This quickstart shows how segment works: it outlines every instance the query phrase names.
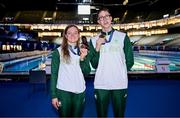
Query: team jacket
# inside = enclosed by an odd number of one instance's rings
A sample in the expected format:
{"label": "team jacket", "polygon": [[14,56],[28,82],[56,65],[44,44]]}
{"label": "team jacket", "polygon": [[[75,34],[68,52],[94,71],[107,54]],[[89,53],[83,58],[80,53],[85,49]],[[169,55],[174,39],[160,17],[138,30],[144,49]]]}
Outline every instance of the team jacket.
{"label": "team jacket", "polygon": [[126,34],[113,29],[113,30],[107,33],[106,34],[106,38],[107,42],[101,46],[99,53],[98,51],[97,53],[95,49],[96,45],[96,41],[99,37],[100,33],[95,37],[90,40],[90,44],[89,45],[90,49],[90,53],[91,59],[90,59],[92,67],[97,68],[96,71],[94,85],[95,89],[104,89],[108,90],[121,89],[126,89],[128,86],[128,82],[127,71],[130,70],[134,63],[134,59],[131,42]]}
{"label": "team jacket", "polygon": [[[75,54],[71,51],[69,49],[70,55],[70,60],[72,60],[68,64],[63,61],[61,55],[61,47],[55,49],[52,54],[51,69],[51,94],[52,98],[56,98],[57,97],[56,94],[57,89],[63,90],[66,91],[75,93],[79,93],[84,92],[85,88],[85,82],[84,78],[83,73],[86,74],[90,73],[91,69],[90,70],[89,62],[88,58],[83,61],[80,61],[80,56]],[[77,51],[74,47],[73,49],[75,53]]]}

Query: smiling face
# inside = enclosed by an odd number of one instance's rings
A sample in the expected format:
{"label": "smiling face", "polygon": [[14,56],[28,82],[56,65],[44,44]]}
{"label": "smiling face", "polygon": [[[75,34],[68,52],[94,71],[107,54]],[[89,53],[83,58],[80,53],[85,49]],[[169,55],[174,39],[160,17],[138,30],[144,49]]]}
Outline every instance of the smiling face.
{"label": "smiling face", "polygon": [[80,37],[80,32],[77,26],[75,25],[68,25],[65,29],[63,33],[63,40],[61,45],[62,51],[62,55],[64,62],[69,63],[70,61],[69,45],[74,46],[78,46]]}
{"label": "smiling face", "polygon": [[77,43],[77,41],[78,41],[80,36],[79,31],[76,27],[69,27],[71,28],[67,29],[67,31],[65,35],[66,38],[68,43],[73,44]]}
{"label": "smiling face", "polygon": [[106,29],[104,30],[111,28],[112,17],[108,11],[104,10],[103,10],[99,12],[98,17],[98,21],[97,21],[102,27],[102,29]]}

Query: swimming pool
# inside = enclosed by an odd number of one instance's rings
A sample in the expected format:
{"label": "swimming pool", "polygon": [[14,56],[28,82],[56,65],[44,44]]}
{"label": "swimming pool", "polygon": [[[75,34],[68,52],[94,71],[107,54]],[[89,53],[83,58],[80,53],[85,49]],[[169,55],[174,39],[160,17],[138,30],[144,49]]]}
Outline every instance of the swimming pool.
{"label": "swimming pool", "polygon": [[[134,56],[135,62],[131,70],[132,71],[155,71],[156,69],[155,65],[156,63],[156,59],[165,58],[167,58],[170,62],[170,63],[168,67],[170,71],[180,71],[180,54],[172,53],[164,54],[152,53],[138,52],[134,52]],[[38,69],[39,64],[45,62],[49,64],[50,67],[51,55],[49,55],[46,57],[41,56],[35,57],[31,57],[20,59],[15,60],[11,61],[3,62],[4,63],[4,67],[3,72],[26,72],[33,69]],[[92,71],[94,71],[96,70],[92,68]]]}

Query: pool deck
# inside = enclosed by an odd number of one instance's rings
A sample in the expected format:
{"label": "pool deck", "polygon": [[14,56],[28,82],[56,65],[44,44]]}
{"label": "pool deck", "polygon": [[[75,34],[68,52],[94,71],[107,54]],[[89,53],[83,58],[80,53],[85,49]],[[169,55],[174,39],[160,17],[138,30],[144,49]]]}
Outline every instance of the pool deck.
{"label": "pool deck", "polygon": [[[176,71],[164,72],[144,71],[132,71],[128,72],[128,78],[131,79],[173,79],[180,80],[180,71]],[[29,77],[29,72],[2,72],[4,73],[0,73],[0,80],[27,80]],[[47,73],[46,71],[46,75],[47,79],[50,79],[51,74],[49,72]],[[89,74],[89,75],[84,78],[94,78],[94,74]]]}

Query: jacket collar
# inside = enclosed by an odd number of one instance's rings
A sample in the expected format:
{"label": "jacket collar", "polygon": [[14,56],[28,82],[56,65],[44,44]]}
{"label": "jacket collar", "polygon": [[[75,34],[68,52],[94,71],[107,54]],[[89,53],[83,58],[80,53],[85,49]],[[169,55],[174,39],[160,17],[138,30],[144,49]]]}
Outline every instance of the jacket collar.
{"label": "jacket collar", "polygon": [[101,34],[105,35],[109,35],[114,31],[113,27],[112,30],[108,32],[105,32],[101,31]]}

